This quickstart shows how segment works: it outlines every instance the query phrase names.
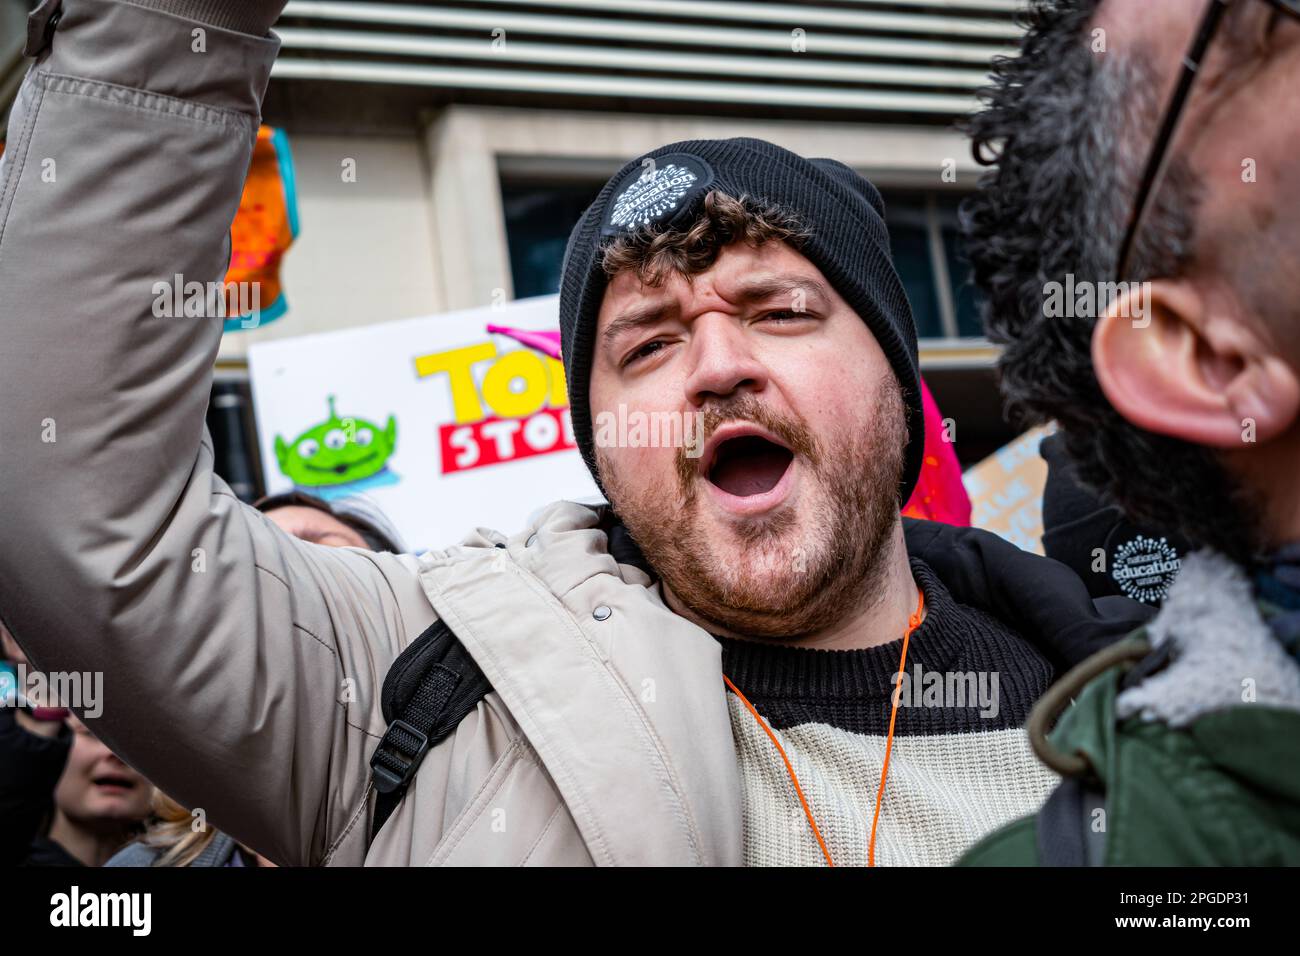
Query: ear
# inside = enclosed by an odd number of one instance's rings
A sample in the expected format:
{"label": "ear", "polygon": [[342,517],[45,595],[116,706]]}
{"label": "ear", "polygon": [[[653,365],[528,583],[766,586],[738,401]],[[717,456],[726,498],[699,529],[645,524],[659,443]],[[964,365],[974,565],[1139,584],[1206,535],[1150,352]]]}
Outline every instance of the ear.
{"label": "ear", "polygon": [[276,435],[274,444],[277,461],[282,471],[289,456],[290,447],[284,441],[281,436]]}
{"label": "ear", "polygon": [[1202,289],[1183,279],[1130,284],[1126,293],[1116,298],[1094,327],[1091,356],[1098,381],[1109,402],[1128,421],[1148,431],[1223,450],[1242,450],[1243,443],[1272,440],[1287,430],[1300,414],[1300,383],[1295,372],[1232,304],[1210,300]]}
{"label": "ear", "polygon": [[396,420],[394,415],[389,415],[385,429],[390,448],[395,447],[396,437]]}

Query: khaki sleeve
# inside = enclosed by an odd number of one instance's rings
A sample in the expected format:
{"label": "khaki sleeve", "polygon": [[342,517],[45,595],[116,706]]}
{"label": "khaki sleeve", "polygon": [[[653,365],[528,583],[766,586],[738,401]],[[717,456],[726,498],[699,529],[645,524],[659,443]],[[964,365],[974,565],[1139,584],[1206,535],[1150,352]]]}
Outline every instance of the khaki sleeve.
{"label": "khaki sleeve", "polygon": [[229,259],[228,230],[237,208],[278,39],[206,26],[202,53],[193,42],[195,23],[158,9],[110,0],[65,0],[57,31],[19,89],[0,175],[0,615],[39,669],[99,675],[103,710],[91,729],[164,791],[279,863],[318,863],[364,812],[368,756],[384,726],[378,712],[379,686],[394,656],[434,619],[409,559],[318,547],[291,538],[235,498],[217,475],[204,421],[222,319],[159,313],[155,283],[221,281]]}

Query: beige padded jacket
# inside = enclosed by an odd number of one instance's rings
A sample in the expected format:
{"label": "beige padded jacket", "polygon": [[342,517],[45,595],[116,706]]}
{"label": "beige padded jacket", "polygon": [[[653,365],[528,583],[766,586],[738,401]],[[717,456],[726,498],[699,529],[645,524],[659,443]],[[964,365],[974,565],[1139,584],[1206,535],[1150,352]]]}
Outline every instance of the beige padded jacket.
{"label": "beige padded jacket", "polygon": [[[282,864],[735,864],[741,859],[740,791],[716,644],[705,632],[671,613],[643,573],[611,559],[591,508],[559,503],[513,539],[483,532],[458,547],[416,558],[319,547],[291,538],[238,500],[216,475],[204,419],[222,319],[154,315],[154,282],[220,280],[277,40],[207,27],[203,53],[193,51],[191,21],[115,0],[67,0],[48,43],[38,13],[28,50],[38,56],[17,97],[0,178],[0,613],[38,668],[103,673],[103,714],[94,727],[110,746],[177,800],[206,812],[209,822]],[[369,758],[385,728],[378,693],[392,660],[440,615],[480,663],[495,690],[425,760],[403,803],[371,845]]]}

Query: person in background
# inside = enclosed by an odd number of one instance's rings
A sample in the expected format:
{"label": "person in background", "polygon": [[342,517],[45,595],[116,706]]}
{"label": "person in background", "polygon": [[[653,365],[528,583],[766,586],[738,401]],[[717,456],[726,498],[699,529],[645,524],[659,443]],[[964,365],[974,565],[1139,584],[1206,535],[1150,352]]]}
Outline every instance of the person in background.
{"label": "person in background", "polygon": [[[154,790],[152,818],[144,834],[105,863],[109,867],[274,867],[270,860],[206,823],[205,819],[158,790]],[[330,503],[309,494],[296,491],[262,498],[254,505],[289,535],[329,547],[356,547],[378,552],[401,552],[406,549],[401,537],[386,515],[365,497],[346,498]]]}
{"label": "person in background", "polygon": [[[986,108],[968,121],[976,156],[996,165],[961,212],[989,338],[1002,346],[999,381],[1012,412],[1028,422],[1056,421],[1079,477],[1139,525],[1182,535],[1191,545],[1156,619],[1141,632],[1084,662],[1049,692],[1028,723],[1039,756],[1066,778],[1039,812],[989,836],[965,860],[986,865],[1300,865],[1300,486],[1300,322],[1300,151],[1300,3],[1295,0],[1035,0],[1018,55],[997,60]],[[1046,309],[1051,285],[1097,288],[1091,309]]]}
{"label": "person in background", "polygon": [[51,809],[51,796],[65,765],[72,735],[62,720],[38,721],[33,717],[31,708],[18,700],[14,667],[28,663],[25,655],[4,626],[0,625],[1,676],[5,682],[4,694],[0,694],[0,866],[8,867],[23,863],[29,856],[33,840],[42,829]]}
{"label": "person in background", "polygon": [[268,516],[270,520],[287,533],[303,540],[335,547],[360,547],[376,552],[402,553],[406,551],[405,543],[390,519],[369,499],[363,496],[352,496],[329,502],[299,490],[264,497],[254,503],[254,507]]}
{"label": "person in background", "polygon": [[1066,453],[1063,436],[1057,432],[1042,439],[1039,452],[1049,467],[1042,502],[1044,554],[1067,565],[1085,582],[1093,598],[1102,603],[1120,595],[1159,608],[1178,574],[1183,556],[1189,551],[1187,541],[1179,534],[1158,532],[1134,524],[1117,505],[1105,503],[1079,479],[1077,468]]}
{"label": "person in background", "polygon": [[99,866],[136,833],[149,814],[152,788],[148,780],[121,760],[74,715],[68,714],[67,723],[71,730],[71,743],[66,764],[54,791],[54,810],[48,829],[34,841],[26,863],[30,866]]}
{"label": "person in background", "polygon": [[188,809],[156,789],[153,798],[153,816],[144,834],[105,863],[106,867],[275,867],[274,863],[209,825],[195,812]]}
{"label": "person in background", "polygon": [[[98,866],[131,837],[148,814],[151,787],[144,777],[124,763],[77,718],[61,707],[39,706],[58,702],[28,700],[12,685],[0,707],[0,866]],[[25,655],[4,626],[0,623],[0,651],[9,667],[28,666]]]}

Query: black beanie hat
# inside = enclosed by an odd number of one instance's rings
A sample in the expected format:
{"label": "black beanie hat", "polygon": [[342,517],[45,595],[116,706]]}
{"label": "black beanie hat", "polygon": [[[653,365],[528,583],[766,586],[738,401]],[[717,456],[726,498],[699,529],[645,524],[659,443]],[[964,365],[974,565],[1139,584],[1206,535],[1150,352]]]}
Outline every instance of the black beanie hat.
{"label": "black beanie hat", "polygon": [[601,266],[601,248],[615,236],[647,227],[662,229],[692,222],[705,195],[712,190],[774,204],[795,214],[811,235],[799,248],[869,326],[898,379],[907,411],[908,443],[899,495],[900,507],[911,494],[923,460],[923,418],[915,328],[908,301],[892,261],[882,199],[874,185],[845,165],[830,159],[807,159],[758,138],[740,138],[725,140],[695,140],[665,145],[627,163],[604,187],[571,233],[564,259],[560,296],[562,347],[575,442],[599,485],[588,397],[597,318],[608,280]]}

